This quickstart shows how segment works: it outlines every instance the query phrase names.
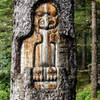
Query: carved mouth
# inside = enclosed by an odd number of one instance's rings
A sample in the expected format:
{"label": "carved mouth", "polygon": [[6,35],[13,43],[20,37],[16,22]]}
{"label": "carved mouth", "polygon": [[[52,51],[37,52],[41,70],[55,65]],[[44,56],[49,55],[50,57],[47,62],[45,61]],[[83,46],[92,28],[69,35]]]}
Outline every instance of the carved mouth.
{"label": "carved mouth", "polygon": [[41,29],[47,30],[56,28],[57,24],[56,26],[46,26],[48,27],[39,26],[40,30]]}

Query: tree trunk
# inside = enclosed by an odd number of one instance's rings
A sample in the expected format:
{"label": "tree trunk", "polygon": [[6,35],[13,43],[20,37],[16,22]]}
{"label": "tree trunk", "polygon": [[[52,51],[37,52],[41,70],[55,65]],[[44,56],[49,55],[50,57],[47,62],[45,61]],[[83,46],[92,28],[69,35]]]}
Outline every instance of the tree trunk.
{"label": "tree trunk", "polygon": [[74,4],[73,0],[46,0],[48,1],[42,0],[14,0],[14,31],[12,43],[12,56],[11,77],[11,87],[10,100],[75,100],[76,98],[76,46],[74,28]]}
{"label": "tree trunk", "polygon": [[92,0],[92,67],[91,72],[92,70],[91,75],[91,79],[92,91],[92,95],[91,93],[92,98],[95,98],[97,95],[97,39],[96,26],[96,0]]}
{"label": "tree trunk", "polygon": [[[85,69],[86,69],[86,31],[84,30],[82,34],[82,39],[83,37],[82,42],[83,42],[82,45],[83,43],[82,50],[82,68]],[[86,17],[86,0],[84,0],[82,5],[85,9],[85,12],[83,16]]]}
{"label": "tree trunk", "polygon": [[82,68],[85,69],[86,69],[86,34],[85,33],[81,34],[83,35],[82,38],[83,36],[83,40],[82,53]]}

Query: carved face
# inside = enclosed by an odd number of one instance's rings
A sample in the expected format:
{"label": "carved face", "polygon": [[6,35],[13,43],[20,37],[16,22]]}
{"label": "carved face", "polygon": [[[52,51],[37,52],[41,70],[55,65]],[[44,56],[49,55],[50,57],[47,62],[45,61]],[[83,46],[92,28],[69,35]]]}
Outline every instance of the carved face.
{"label": "carved face", "polygon": [[57,25],[57,18],[58,20],[57,10],[55,6],[51,3],[46,3],[41,5],[39,5],[41,6],[37,8],[36,13],[35,20],[35,24],[36,28],[45,29],[45,30],[55,28]]}

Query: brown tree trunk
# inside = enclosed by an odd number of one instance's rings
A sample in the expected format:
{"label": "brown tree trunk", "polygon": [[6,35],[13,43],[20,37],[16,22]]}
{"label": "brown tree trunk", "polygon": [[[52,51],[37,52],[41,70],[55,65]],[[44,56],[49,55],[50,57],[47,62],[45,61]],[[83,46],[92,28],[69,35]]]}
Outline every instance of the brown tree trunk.
{"label": "brown tree trunk", "polygon": [[83,40],[82,51],[82,68],[85,69],[86,69],[86,34],[85,33],[81,34],[84,36],[82,36]]}
{"label": "brown tree trunk", "polygon": [[[82,68],[85,69],[86,69],[86,35],[85,31],[86,33],[85,29],[82,34]],[[86,0],[84,0],[82,5],[85,9],[85,12],[83,16],[86,17],[86,7],[85,3],[86,5]]]}
{"label": "brown tree trunk", "polygon": [[96,26],[96,0],[92,0],[92,67],[91,72],[92,70],[91,74],[91,78],[92,92],[91,97],[94,98],[97,96],[97,39]]}
{"label": "brown tree trunk", "polygon": [[14,0],[14,32],[12,42],[12,56],[11,77],[11,85],[10,100],[75,100],[76,98],[76,46],[74,28],[74,0],[22,0]]}

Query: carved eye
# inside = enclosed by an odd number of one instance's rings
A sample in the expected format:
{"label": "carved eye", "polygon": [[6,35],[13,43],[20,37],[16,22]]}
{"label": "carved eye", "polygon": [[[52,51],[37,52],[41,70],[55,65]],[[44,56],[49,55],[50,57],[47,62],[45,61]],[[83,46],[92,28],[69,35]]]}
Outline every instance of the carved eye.
{"label": "carved eye", "polygon": [[44,25],[45,23],[46,22],[42,19],[40,19],[39,23],[40,25]]}

